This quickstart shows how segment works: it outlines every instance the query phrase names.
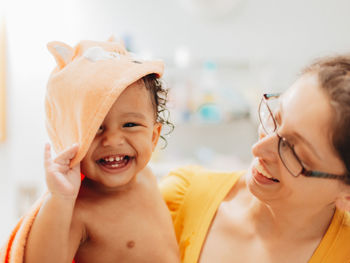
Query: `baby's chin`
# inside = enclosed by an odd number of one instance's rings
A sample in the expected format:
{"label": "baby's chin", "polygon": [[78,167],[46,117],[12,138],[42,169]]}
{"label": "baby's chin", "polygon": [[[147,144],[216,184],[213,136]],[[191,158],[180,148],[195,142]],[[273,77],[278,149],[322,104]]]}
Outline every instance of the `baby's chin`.
{"label": "baby's chin", "polygon": [[96,191],[104,191],[108,192],[115,191],[124,190],[127,188],[132,186],[136,181],[137,175],[140,169],[136,169],[135,162],[135,158],[131,158],[120,166],[116,166],[112,164],[99,163],[97,162],[91,167],[82,166],[82,173],[87,177],[83,180],[88,180],[88,186],[92,188],[96,188]]}

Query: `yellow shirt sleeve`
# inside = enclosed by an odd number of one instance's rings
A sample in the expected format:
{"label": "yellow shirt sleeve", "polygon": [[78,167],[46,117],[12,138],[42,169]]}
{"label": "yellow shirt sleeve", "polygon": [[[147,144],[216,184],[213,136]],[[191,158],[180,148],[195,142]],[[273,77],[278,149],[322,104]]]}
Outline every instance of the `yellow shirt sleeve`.
{"label": "yellow shirt sleeve", "polygon": [[181,260],[184,263],[192,263],[197,262],[208,230],[212,220],[218,207],[228,192],[243,173],[229,173],[209,171],[198,166],[189,166],[173,171],[160,182],[161,192],[172,216],[175,231],[180,250]]}
{"label": "yellow shirt sleeve", "polygon": [[181,208],[185,199],[185,196],[191,184],[191,180],[193,177],[197,169],[201,169],[196,166],[188,166],[186,167],[180,168],[174,171],[170,172],[171,173],[160,181],[160,190],[164,200],[166,203],[171,214],[173,222],[174,222],[175,230],[178,242],[181,234],[181,229],[176,227],[175,221],[177,223]]}

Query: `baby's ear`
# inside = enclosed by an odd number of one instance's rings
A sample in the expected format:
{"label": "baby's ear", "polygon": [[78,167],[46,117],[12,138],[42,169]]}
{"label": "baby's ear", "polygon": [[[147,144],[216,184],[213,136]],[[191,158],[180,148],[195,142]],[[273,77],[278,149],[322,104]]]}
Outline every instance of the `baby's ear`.
{"label": "baby's ear", "polygon": [[53,42],[49,42],[47,45],[47,47],[50,52],[54,57],[58,66],[59,69],[61,69],[67,65],[72,60],[74,52],[73,48],[66,44],[62,42],[55,41]]}
{"label": "baby's ear", "polygon": [[152,151],[154,151],[158,142],[158,140],[160,136],[162,128],[162,124],[157,122],[154,126],[152,137]]}

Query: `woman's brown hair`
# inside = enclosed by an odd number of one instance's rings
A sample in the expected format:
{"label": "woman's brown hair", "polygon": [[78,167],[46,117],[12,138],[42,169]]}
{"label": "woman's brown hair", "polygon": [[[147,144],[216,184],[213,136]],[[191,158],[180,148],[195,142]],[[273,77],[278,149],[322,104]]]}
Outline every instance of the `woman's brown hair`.
{"label": "woman's brown hair", "polygon": [[329,97],[331,105],[335,112],[335,117],[333,123],[332,143],[339,156],[345,165],[346,169],[346,176],[345,183],[350,185],[350,55],[346,56],[338,56],[325,58],[318,60],[303,70],[301,74],[310,73],[315,73],[317,74],[321,89],[324,90]]}

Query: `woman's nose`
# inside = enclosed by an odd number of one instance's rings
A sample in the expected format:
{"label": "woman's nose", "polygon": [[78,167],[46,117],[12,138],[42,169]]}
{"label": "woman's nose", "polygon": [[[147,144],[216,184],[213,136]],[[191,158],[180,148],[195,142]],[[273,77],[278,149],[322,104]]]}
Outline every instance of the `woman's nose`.
{"label": "woman's nose", "polygon": [[258,135],[259,133],[259,138],[257,142],[252,146],[252,152],[253,156],[271,160],[276,160],[278,157],[278,137],[276,133],[268,134],[263,130],[261,126],[259,126]]}
{"label": "woman's nose", "polygon": [[123,133],[119,131],[115,132],[110,131],[105,133],[103,138],[102,141],[102,145],[105,146],[119,146],[123,144],[124,144],[125,140]]}

